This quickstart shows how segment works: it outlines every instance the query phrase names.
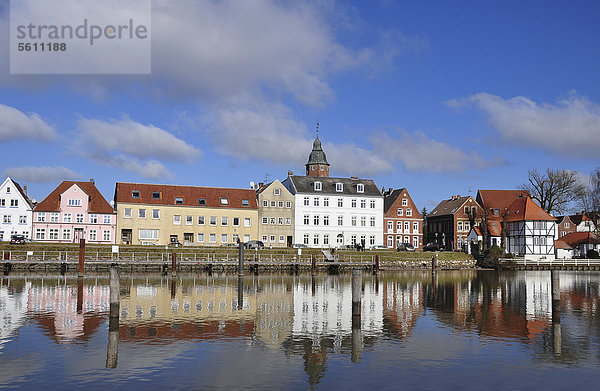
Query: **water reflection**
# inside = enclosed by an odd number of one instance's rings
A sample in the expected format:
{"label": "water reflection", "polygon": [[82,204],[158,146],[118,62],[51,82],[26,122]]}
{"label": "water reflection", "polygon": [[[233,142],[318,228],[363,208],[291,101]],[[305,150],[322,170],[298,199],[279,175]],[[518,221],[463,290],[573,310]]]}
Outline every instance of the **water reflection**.
{"label": "water reflection", "polygon": [[112,305],[108,276],[78,278],[65,276],[45,277],[11,275],[3,278],[0,292],[0,358],[6,345],[17,342],[14,337],[29,323],[37,325],[43,334],[58,344],[86,342],[108,325],[108,344],[106,348],[106,368],[117,368],[119,352],[133,345],[156,349],[156,345],[170,345],[185,341],[200,343],[204,341],[220,342],[243,341],[248,349],[269,349],[283,352],[285,356],[301,358],[308,383],[315,385],[323,382],[330,357],[345,357],[348,362],[363,363],[392,342],[412,351],[420,349],[427,334],[420,330],[437,330],[447,336],[458,335],[503,349],[518,346],[534,361],[567,364],[589,361],[598,362],[600,333],[598,310],[600,273],[560,272],[551,277],[550,272],[440,272],[383,273],[362,275],[360,317],[352,317],[352,284],[350,275],[248,276],[127,276],[120,279],[120,307]]}

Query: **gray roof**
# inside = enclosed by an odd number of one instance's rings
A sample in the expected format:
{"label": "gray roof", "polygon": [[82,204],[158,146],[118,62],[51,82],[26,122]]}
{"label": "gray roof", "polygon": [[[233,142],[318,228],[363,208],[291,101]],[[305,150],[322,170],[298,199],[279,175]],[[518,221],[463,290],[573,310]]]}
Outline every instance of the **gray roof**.
{"label": "gray roof", "polygon": [[[302,176],[290,176],[284,181],[289,183],[284,183],[294,194],[299,193],[324,194],[331,195],[350,195],[376,197],[382,197],[382,193],[373,180],[369,179],[336,178],[330,177]],[[314,182],[322,182],[322,191],[314,191]],[[343,192],[336,192],[336,183],[343,183]],[[364,184],[364,193],[357,193],[357,184]],[[291,187],[286,185],[290,183]]]}
{"label": "gray roof", "polygon": [[405,188],[401,188],[399,189],[393,190],[392,192],[385,195],[384,200],[384,212],[387,212],[389,209],[394,203],[399,195],[404,191],[405,191]]}
{"label": "gray roof", "polygon": [[321,143],[317,134],[317,136],[313,143],[313,148],[309,156],[309,159],[306,165],[319,164],[330,165],[327,161],[325,153],[322,148]]}
{"label": "gray roof", "polygon": [[468,199],[473,197],[468,196],[466,197],[462,197],[454,199],[445,200],[441,201],[431,213],[429,213],[427,217],[433,217],[438,216],[451,215],[455,213]]}

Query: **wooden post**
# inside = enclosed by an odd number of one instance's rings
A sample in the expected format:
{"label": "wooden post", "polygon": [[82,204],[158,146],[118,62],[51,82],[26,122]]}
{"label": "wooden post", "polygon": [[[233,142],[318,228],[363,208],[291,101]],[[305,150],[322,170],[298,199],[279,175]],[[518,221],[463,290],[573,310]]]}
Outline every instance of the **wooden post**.
{"label": "wooden post", "polygon": [[437,269],[437,258],[438,256],[437,251],[432,257],[432,272],[435,272]]}
{"label": "wooden post", "polygon": [[560,356],[562,352],[562,347],[560,309],[560,285],[559,272],[556,270],[551,270],[551,287],[552,309],[552,327],[553,347],[553,351],[556,356]]}
{"label": "wooden post", "polygon": [[361,271],[354,269],[352,272],[352,316],[361,316],[361,298],[362,278]]}
{"label": "wooden post", "polygon": [[313,275],[316,274],[316,254],[312,254],[311,271],[311,272]]}
{"label": "wooden post", "polygon": [[79,277],[78,275],[77,295],[77,313],[82,313],[83,301],[83,277],[81,274]]}
{"label": "wooden post", "polygon": [[244,244],[241,240],[239,243],[238,265],[238,276],[243,276],[244,260]]}
{"label": "wooden post", "polygon": [[362,281],[361,270],[352,270],[352,278],[351,282],[352,286],[352,342],[351,361],[356,363],[361,361],[362,344],[361,329],[361,299]]}
{"label": "wooden post", "polygon": [[120,293],[120,278],[118,266],[112,264],[109,271],[110,275],[109,281],[110,291],[110,304],[109,327],[109,336],[107,350],[106,368],[116,368],[118,360],[118,347],[119,337],[118,333],[119,327]]}
{"label": "wooden post", "polygon": [[244,276],[240,275],[238,277],[238,307],[237,309],[239,310],[243,309],[243,277]]}
{"label": "wooden post", "polygon": [[361,331],[360,316],[352,316],[352,338],[351,359],[352,363],[358,363],[361,361],[362,347],[362,340]]}
{"label": "wooden post", "polygon": [[177,266],[175,265],[177,264],[176,257],[176,253],[173,252],[172,255],[172,275],[176,275],[176,270]]}
{"label": "wooden post", "polygon": [[79,254],[78,274],[83,275],[84,271],[85,251],[85,239],[82,238],[81,240],[80,238]]}
{"label": "wooden post", "polygon": [[375,274],[379,273],[380,270],[379,255],[375,255],[375,261],[374,272]]}

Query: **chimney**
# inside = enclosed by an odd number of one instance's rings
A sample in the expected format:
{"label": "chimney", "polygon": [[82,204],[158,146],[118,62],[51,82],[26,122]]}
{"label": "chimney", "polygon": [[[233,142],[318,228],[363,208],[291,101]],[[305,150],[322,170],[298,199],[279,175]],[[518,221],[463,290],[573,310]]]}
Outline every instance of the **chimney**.
{"label": "chimney", "polygon": [[93,179],[94,178],[90,179],[90,182],[93,184],[95,184],[95,180]]}
{"label": "chimney", "polygon": [[292,170],[289,170],[288,172],[288,176],[293,176],[294,174]]}
{"label": "chimney", "polygon": [[393,190],[393,188],[389,188],[389,193],[391,194]]}
{"label": "chimney", "polygon": [[26,196],[27,196],[27,185],[23,185],[23,191]]}
{"label": "chimney", "polygon": [[259,189],[263,187],[264,183],[263,182],[259,182]]}
{"label": "chimney", "polygon": [[457,199],[460,199],[461,197],[461,195],[457,195]]}
{"label": "chimney", "polygon": [[452,198],[452,200],[456,200],[456,196],[453,195]]}
{"label": "chimney", "polygon": [[356,176],[351,176],[351,179],[356,180],[358,180],[358,177]]}

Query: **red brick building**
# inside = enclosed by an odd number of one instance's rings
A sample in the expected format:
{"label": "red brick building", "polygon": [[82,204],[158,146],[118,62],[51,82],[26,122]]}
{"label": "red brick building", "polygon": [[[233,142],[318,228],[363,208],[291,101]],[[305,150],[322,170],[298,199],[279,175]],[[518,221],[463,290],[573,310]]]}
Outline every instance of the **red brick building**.
{"label": "red brick building", "polygon": [[384,198],[384,246],[391,248],[397,248],[400,243],[410,243],[416,248],[422,248],[423,244],[423,217],[410,196],[406,188],[396,189],[389,188],[388,191],[383,190]]}
{"label": "red brick building", "polygon": [[467,237],[471,229],[471,220],[470,216],[482,216],[483,210],[479,204],[470,196],[466,197],[454,196],[450,199],[441,201],[431,213],[427,215],[428,238],[430,242],[438,243],[443,246],[446,250],[466,250],[467,241]]}

